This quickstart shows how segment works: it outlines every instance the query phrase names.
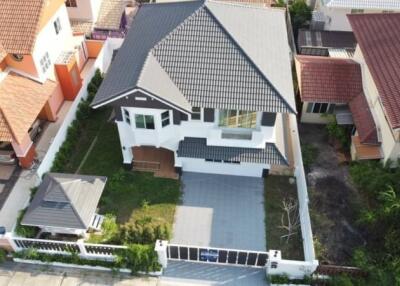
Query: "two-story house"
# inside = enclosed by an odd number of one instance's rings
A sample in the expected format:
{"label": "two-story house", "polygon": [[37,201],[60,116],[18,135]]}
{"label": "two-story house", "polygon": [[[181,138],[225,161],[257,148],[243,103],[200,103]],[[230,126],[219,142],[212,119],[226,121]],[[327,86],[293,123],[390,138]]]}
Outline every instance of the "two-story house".
{"label": "two-story house", "polygon": [[109,106],[114,108],[120,139],[124,163],[138,169],[153,168],[161,173],[165,170],[171,170],[254,176],[266,175],[269,170],[290,164],[287,120],[287,114],[296,112],[291,72],[290,51],[286,29],[284,10],[214,1],[194,1],[188,2],[153,4],[145,4],[140,7],[132,26],[92,104],[94,108]]}
{"label": "two-story house", "polygon": [[57,120],[57,113],[65,100],[73,100],[77,94],[82,84],[79,67],[83,67],[84,61],[78,62],[76,55],[76,40],[73,36],[64,0],[39,0],[25,1],[5,0],[0,2],[0,138],[1,146],[12,145],[21,166],[26,167],[30,166],[35,156],[34,136],[30,131],[39,119],[53,121]]}
{"label": "two-story house", "polygon": [[312,26],[317,29],[335,31],[352,31],[352,28],[346,15],[352,14],[375,13],[387,13],[400,12],[400,0],[325,0],[315,0],[315,10],[313,15]]}
{"label": "two-story house", "polygon": [[376,14],[348,15],[358,44],[354,56],[350,59],[343,59],[323,57],[303,56],[296,56],[296,66],[299,82],[300,95],[303,103],[301,121],[308,123],[326,123],[328,119],[324,114],[331,114],[335,115],[337,123],[355,127],[352,137],[351,150],[352,158],[356,160],[367,159],[382,159],[385,163],[389,160],[396,161],[400,158],[400,84],[400,74],[398,68],[400,64],[400,45],[398,40],[400,36],[400,13],[382,14]]}
{"label": "two-story house", "polygon": [[84,35],[96,39],[105,39],[109,36],[114,37],[123,37],[125,34],[127,21],[126,19],[125,8],[130,1],[124,0],[66,0],[65,2],[73,31],[75,35]]}

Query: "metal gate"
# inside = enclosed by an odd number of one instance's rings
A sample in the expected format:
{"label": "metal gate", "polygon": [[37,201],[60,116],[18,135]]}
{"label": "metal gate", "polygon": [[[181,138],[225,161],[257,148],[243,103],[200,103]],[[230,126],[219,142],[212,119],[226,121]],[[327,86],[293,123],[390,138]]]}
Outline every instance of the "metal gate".
{"label": "metal gate", "polygon": [[194,262],[210,263],[241,266],[256,267],[265,267],[268,260],[268,252],[262,252],[246,250],[229,249],[208,247],[190,246],[185,245],[169,244],[167,247],[167,258],[173,260],[180,260]]}

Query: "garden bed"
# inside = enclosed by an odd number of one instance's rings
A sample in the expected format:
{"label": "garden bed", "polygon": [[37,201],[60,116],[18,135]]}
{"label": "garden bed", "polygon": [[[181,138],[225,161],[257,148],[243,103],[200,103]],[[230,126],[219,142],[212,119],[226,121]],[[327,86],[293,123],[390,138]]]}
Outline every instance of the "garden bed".
{"label": "garden bed", "polygon": [[289,182],[290,177],[284,176],[277,176],[269,175],[265,181],[265,188],[264,199],[266,217],[265,218],[265,222],[267,245],[267,249],[276,250],[281,250],[283,259],[304,260],[302,238],[300,224],[296,230],[296,234],[292,235],[288,241],[282,237],[288,233],[282,226],[282,216],[285,223],[287,219],[285,211],[283,209],[283,201],[288,201],[297,202],[297,189],[295,181],[292,183]]}

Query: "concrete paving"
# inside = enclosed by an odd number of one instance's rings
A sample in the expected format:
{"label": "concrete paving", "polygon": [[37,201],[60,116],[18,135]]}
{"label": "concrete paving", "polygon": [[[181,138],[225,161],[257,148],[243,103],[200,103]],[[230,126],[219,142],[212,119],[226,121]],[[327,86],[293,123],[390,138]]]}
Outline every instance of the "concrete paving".
{"label": "concrete paving", "polygon": [[264,251],[266,250],[266,241],[265,237],[263,195],[264,180],[260,178],[220,175],[184,172],[182,177],[183,191],[183,204],[177,207],[172,243],[191,245]]}
{"label": "concrete paving", "polygon": [[132,277],[129,275],[114,275],[109,272],[91,271],[75,269],[54,267],[32,265],[28,264],[7,263],[0,267],[0,286],[67,286],[76,286],[80,285],[91,286],[109,285],[120,286],[154,286],[158,285],[158,279],[145,277],[144,278]]}
{"label": "concrete paving", "polygon": [[175,285],[213,285],[236,286],[262,286],[267,285],[265,269],[230,266],[224,266],[211,264],[174,261],[169,261],[168,266],[160,280],[160,286]]}

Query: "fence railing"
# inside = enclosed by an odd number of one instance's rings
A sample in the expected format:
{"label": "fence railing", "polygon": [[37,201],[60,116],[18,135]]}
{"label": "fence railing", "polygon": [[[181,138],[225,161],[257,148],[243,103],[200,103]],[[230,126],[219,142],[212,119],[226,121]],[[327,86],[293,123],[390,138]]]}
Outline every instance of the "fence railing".
{"label": "fence railing", "polygon": [[118,251],[122,249],[126,249],[126,246],[114,245],[95,244],[85,243],[82,239],[75,242],[38,239],[34,239],[18,237],[9,236],[8,239],[10,244],[14,251],[18,252],[29,249],[34,249],[39,252],[43,253],[54,254],[70,255],[71,253],[75,253],[85,258],[89,258],[110,259],[114,258]]}

